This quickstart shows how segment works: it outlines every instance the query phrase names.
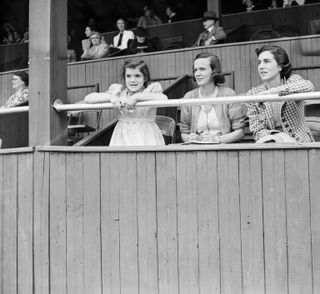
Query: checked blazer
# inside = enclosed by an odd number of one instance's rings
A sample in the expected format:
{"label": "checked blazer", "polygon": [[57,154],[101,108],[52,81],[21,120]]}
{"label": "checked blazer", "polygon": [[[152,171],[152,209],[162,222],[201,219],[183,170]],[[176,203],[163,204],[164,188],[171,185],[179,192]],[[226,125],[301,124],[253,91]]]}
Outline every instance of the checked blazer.
{"label": "checked blazer", "polygon": [[[304,101],[286,101],[279,104],[279,109],[281,116],[282,131],[299,142],[313,142],[314,140],[312,133],[306,123],[304,116]],[[249,119],[249,126],[253,134],[256,141],[265,136],[271,134],[272,130],[275,130],[272,107],[269,102],[259,103],[247,103],[248,108],[247,115]],[[300,75],[292,74],[286,81],[285,83],[277,87],[279,91],[288,94],[310,92],[314,91],[314,85],[309,81],[303,79]],[[267,90],[266,84],[262,84],[249,90],[247,94],[250,95],[256,95],[261,92]]]}

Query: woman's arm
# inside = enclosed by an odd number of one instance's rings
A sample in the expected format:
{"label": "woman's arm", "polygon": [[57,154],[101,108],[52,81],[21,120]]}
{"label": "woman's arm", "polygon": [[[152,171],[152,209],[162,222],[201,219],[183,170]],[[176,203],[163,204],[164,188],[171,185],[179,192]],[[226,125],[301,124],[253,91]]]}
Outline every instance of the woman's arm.
{"label": "woman's arm", "polygon": [[261,95],[266,94],[288,94],[301,93],[310,92],[314,91],[314,86],[312,82],[308,80],[303,79],[300,75],[296,74],[292,74],[287,80],[286,83],[277,87],[271,88],[262,92],[258,93]]}
{"label": "woman's arm", "polygon": [[85,96],[83,103],[89,103],[87,104],[100,103],[110,102],[112,103],[118,99],[119,99],[118,97],[108,92],[100,93],[94,92]]}
{"label": "woman's arm", "polygon": [[223,143],[231,143],[241,141],[244,136],[244,130],[242,129],[238,129],[226,134],[219,136],[220,142]]}

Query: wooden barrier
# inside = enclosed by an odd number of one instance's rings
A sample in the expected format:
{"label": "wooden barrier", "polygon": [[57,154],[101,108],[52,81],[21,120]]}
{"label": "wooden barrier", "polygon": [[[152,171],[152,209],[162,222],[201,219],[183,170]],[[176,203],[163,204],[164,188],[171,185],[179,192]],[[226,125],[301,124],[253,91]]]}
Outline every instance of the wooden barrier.
{"label": "wooden barrier", "polygon": [[0,284],[3,293],[33,293],[37,294],[76,293],[223,293],[231,294],[268,293],[301,293],[308,294],[320,292],[320,233],[319,169],[320,155],[319,144],[281,146],[274,148],[269,145],[260,146],[256,144],[197,147],[185,146],[172,146],[151,149],[69,148],[39,147],[35,152],[31,149],[0,150],[0,201],[2,209],[1,219],[0,244]]}

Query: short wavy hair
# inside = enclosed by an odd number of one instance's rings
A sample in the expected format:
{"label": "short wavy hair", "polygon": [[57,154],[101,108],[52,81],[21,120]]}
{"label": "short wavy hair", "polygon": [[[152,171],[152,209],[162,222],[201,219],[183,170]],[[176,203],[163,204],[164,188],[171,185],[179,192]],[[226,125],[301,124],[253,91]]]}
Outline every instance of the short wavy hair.
{"label": "short wavy hair", "polygon": [[[212,75],[213,81],[215,85],[219,84],[223,84],[225,82],[225,78],[223,74],[222,73],[222,69],[220,61],[218,57],[212,53],[208,52],[204,52],[200,53],[194,58],[192,71],[194,72],[194,64],[195,60],[202,58],[208,58],[209,60],[210,66],[212,70]],[[194,74],[193,73],[193,75],[194,78]]]}
{"label": "short wavy hair", "polygon": [[13,75],[17,76],[21,77],[20,78],[24,83],[27,88],[29,85],[29,76],[27,72],[25,71],[16,71],[18,72],[14,72]]}
{"label": "short wavy hair", "polygon": [[274,57],[277,63],[281,68],[280,74],[281,78],[283,78],[287,79],[291,76],[292,72],[292,65],[289,59],[287,52],[282,47],[274,45],[265,45],[260,48],[257,48],[255,51],[258,57],[262,52],[269,51]]}
{"label": "short wavy hair", "polygon": [[148,66],[143,60],[138,61],[130,60],[126,60],[124,64],[122,70],[122,77],[124,81],[125,79],[125,77],[126,69],[130,68],[131,69],[139,69],[142,74],[143,74],[144,78],[144,87],[148,87],[147,86],[150,81],[150,74]]}

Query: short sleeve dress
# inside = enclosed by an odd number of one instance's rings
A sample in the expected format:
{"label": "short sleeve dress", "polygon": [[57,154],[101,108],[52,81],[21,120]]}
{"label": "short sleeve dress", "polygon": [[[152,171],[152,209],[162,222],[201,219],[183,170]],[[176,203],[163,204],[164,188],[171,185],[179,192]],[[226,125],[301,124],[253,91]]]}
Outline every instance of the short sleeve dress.
{"label": "short sleeve dress", "polygon": [[[140,107],[133,110],[122,109],[117,111],[118,122],[115,128],[109,146],[140,146],[161,145],[165,145],[164,139],[158,126],[155,121],[157,107]],[[127,89],[123,89],[123,86],[119,84],[112,84],[108,91],[115,96],[123,97],[127,97],[130,95]],[[156,82],[151,84],[143,90],[143,93],[153,93],[162,92],[161,84]]]}

